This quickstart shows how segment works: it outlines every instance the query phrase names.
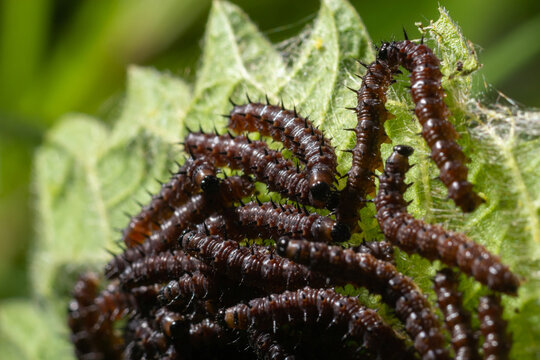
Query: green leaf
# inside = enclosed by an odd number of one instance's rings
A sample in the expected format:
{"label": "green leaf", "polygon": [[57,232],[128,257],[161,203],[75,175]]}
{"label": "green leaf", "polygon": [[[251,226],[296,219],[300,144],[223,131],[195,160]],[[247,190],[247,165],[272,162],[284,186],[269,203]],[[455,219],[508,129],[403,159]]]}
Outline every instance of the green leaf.
{"label": "green leaf", "polygon": [[528,358],[540,354],[540,345],[536,339],[540,338],[540,277],[538,273],[540,266],[540,186],[538,175],[540,164],[540,112],[525,112],[511,106],[483,106],[477,105],[470,108],[477,116],[479,124],[475,132],[478,143],[476,149],[481,153],[478,160],[480,166],[475,178],[476,184],[483,189],[489,201],[488,208],[466,225],[472,237],[501,255],[502,259],[514,270],[524,277],[518,299],[506,298],[506,316],[511,319],[510,328],[514,333],[513,358]]}
{"label": "green leaf", "polygon": [[[108,129],[93,119],[80,115],[70,116],[48,134],[45,144],[36,155],[35,178],[36,206],[39,219],[37,244],[32,264],[32,275],[36,297],[47,300],[45,304],[61,317],[76,275],[86,268],[100,269],[109,257],[104,248],[116,249],[112,242],[121,236],[115,229],[123,228],[128,220],[122,212],[137,213],[136,200],[146,204],[149,198],[144,189],[155,192],[160,188],[154,177],[165,180],[174,160],[181,159],[180,149],[175,146],[185,133],[185,127],[224,130],[225,122],[219,115],[230,111],[229,97],[236,102],[243,102],[247,92],[252,99],[261,99],[266,95],[275,103],[283,98],[286,108],[296,106],[302,115],[307,115],[331,137],[339,150],[352,148],[354,137],[342,129],[355,126],[355,116],[344,108],[355,105],[355,96],[346,86],[359,88],[361,82],[354,75],[363,71],[354,59],[371,62],[375,56],[367,33],[359,17],[345,0],[324,0],[315,22],[278,48],[269,43],[240,9],[226,2],[215,1],[208,23],[201,66],[193,90],[181,80],[149,69],[131,68],[124,109],[113,129]],[[412,213],[431,222],[440,222],[452,229],[464,232],[496,253],[525,279],[517,299],[506,298],[506,315],[514,334],[513,358],[533,358],[540,349],[534,339],[540,338],[540,314],[538,269],[540,238],[539,216],[540,192],[537,172],[539,161],[539,114],[521,111],[510,104],[482,105],[471,94],[471,74],[480,67],[474,51],[445,11],[441,10],[441,16],[437,21],[421,28],[441,60],[448,105],[453,114],[451,118],[461,135],[460,143],[470,158],[471,180],[488,202],[472,214],[462,215],[446,197],[446,190],[435,178],[439,170],[426,159],[430,151],[418,133],[420,128],[409,112],[412,105],[405,76],[390,91],[387,107],[397,118],[387,121],[386,128],[394,144],[405,143],[416,148],[412,162],[417,164],[408,176],[415,184],[406,195],[415,202],[410,208]],[[414,278],[431,297],[431,277],[438,266],[417,257],[398,254],[398,267]],[[362,213],[362,226],[368,239],[381,237],[374,215],[374,206],[367,206]],[[473,307],[484,288],[465,278],[462,285],[468,307]],[[350,166],[350,154],[339,152],[339,169],[343,174]],[[387,143],[383,148],[383,156],[389,155],[392,145]]]}
{"label": "green leaf", "polygon": [[73,352],[69,340],[69,334],[68,329],[57,314],[51,312],[49,308],[30,301],[18,300],[0,302],[0,348],[2,352],[2,360],[30,360],[41,359],[60,360],[73,358]]}
{"label": "green leaf", "polygon": [[35,185],[39,218],[38,239],[32,269],[34,288],[38,295],[47,297],[68,295],[74,277],[85,267],[98,269],[109,256],[105,249],[115,249],[112,243],[120,237],[118,230],[125,226],[127,218],[124,213],[136,213],[139,209],[136,201],[147,202],[149,197],[145,190],[156,192],[160,187],[156,179],[167,179],[168,171],[179,154],[176,144],[181,125],[178,121],[190,100],[190,88],[182,81],[154,71],[134,67],[130,69],[128,93],[123,112],[114,129],[109,130],[94,119],[81,115],[70,115],[48,134],[46,144],[36,153]]}

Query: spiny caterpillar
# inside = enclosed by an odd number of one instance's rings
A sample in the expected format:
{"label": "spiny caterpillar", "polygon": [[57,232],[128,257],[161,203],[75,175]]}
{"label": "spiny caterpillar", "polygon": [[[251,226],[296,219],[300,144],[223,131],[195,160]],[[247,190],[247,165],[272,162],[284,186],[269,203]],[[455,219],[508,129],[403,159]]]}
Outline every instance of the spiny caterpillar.
{"label": "spiny caterpillar", "polygon": [[295,110],[290,111],[274,105],[249,102],[244,105],[235,105],[230,114],[229,128],[239,134],[246,132],[258,132],[262,135],[272,137],[275,141],[280,141],[300,159],[305,163],[308,174],[308,184],[311,197],[316,201],[327,202],[330,192],[337,175],[337,161],[334,149],[320,130],[315,128],[307,118],[300,117]]}
{"label": "spiny caterpillar", "polygon": [[339,205],[337,211],[337,219],[356,231],[358,227],[358,211],[365,206],[367,195],[375,196],[375,184],[374,180],[375,170],[382,168],[382,161],[380,151],[381,144],[388,139],[384,129],[384,122],[393,116],[385,109],[386,97],[386,92],[392,81],[392,72],[388,65],[383,62],[377,60],[366,66],[366,73],[362,78],[362,84],[359,90],[352,89],[357,95],[357,106],[351,109],[357,113],[357,127],[345,130],[354,131],[356,138],[356,146],[351,150],[352,156],[352,165],[347,175],[347,182],[345,187],[340,193]]}
{"label": "spiny caterpillar", "polygon": [[123,239],[126,246],[131,247],[142,244],[154,231],[159,229],[161,223],[172,215],[177,207],[183,204],[187,201],[191,194],[196,193],[199,189],[205,192],[212,193],[216,191],[219,183],[216,173],[216,169],[206,159],[187,159],[186,161],[167,183],[163,184],[160,192],[152,197],[150,204],[143,206],[139,214],[132,218],[128,226],[123,232]]}
{"label": "spiny caterpillar", "polygon": [[310,213],[304,208],[303,210],[298,207],[288,204],[275,203],[271,201],[267,203],[250,203],[231,209],[225,212],[225,218],[222,225],[228,234],[240,233],[249,238],[278,238],[284,235],[290,236],[294,238],[303,238],[311,241],[322,242],[342,242],[348,240],[350,236],[349,229],[344,225],[335,221],[329,217],[322,216],[316,213]]}

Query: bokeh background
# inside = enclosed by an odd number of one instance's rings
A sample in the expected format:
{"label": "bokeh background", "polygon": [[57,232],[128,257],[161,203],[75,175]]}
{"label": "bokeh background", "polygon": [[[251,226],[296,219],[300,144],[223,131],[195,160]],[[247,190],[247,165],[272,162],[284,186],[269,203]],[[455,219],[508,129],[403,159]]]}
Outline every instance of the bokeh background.
{"label": "bokeh background", "polygon": [[[31,290],[27,274],[28,260],[35,234],[31,185],[32,156],[47,130],[67,112],[81,112],[90,114],[110,123],[118,112],[125,89],[126,65],[133,64],[152,66],[190,80],[195,78],[205,24],[211,0],[0,0],[0,298],[26,296]],[[540,107],[540,0],[444,0],[439,3],[448,9],[451,16],[461,27],[465,35],[478,46],[479,57],[484,66],[480,73],[486,81],[526,107]],[[432,0],[413,1],[391,0],[384,1],[350,0],[363,19],[374,42],[402,37],[401,27],[405,26],[411,35],[416,36],[414,22],[427,22],[438,17],[437,2]],[[315,17],[319,6],[319,0],[231,0],[243,8],[273,42],[280,42],[296,34]]]}

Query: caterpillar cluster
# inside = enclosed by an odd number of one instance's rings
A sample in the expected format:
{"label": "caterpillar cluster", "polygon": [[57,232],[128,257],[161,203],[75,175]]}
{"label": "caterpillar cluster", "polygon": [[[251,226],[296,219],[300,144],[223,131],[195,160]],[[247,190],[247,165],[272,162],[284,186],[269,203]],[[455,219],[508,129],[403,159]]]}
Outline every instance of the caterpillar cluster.
{"label": "caterpillar cluster", "polygon": [[[444,319],[440,319],[421,289],[395,267],[393,247],[441,262],[486,285],[490,292],[516,295],[520,281],[498,257],[461,234],[453,233],[436,224],[428,224],[408,214],[403,195],[408,186],[404,181],[413,149],[405,145],[395,146],[382,171],[381,145],[388,140],[383,124],[393,116],[385,109],[386,94],[401,66],[411,72],[411,91],[426,142],[432,149],[432,158],[439,167],[450,197],[463,211],[471,211],[482,202],[466,178],[465,157],[455,142],[457,134],[448,120],[438,60],[427,46],[406,40],[383,44],[374,63],[365,65],[367,70],[357,94],[357,126],[351,130],[357,135],[352,164],[344,189],[338,190],[336,154],[330,140],[306,118],[281,106],[254,102],[233,106],[229,116],[229,134],[189,132],[182,143],[189,158],[142,210],[132,218],[121,236],[126,247],[105,265],[104,278],[92,273],[83,274],[75,286],[68,313],[71,337],[78,359],[309,359],[420,359],[479,359],[478,342],[468,314],[462,307],[455,270],[443,269],[434,277],[434,287]],[[506,359],[511,345],[498,294],[481,298],[478,311],[484,358]],[[351,233],[359,233],[358,211],[369,199],[373,197],[385,241],[347,246]],[[380,297],[402,325],[398,331],[374,310],[363,306],[356,297],[342,295],[335,287],[352,284]],[[296,163],[261,140],[250,140],[250,131],[279,142],[297,158]],[[268,190],[279,194],[285,200],[262,202],[254,195],[256,181],[265,185]],[[311,208],[326,209],[315,213]]]}

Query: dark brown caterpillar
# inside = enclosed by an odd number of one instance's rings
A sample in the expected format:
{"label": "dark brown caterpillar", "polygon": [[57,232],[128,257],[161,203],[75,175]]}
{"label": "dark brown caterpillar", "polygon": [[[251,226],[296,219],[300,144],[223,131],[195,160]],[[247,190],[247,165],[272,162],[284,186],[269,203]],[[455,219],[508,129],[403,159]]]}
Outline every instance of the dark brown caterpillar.
{"label": "dark brown caterpillar", "polygon": [[124,271],[130,264],[148,255],[155,254],[166,250],[176,243],[177,239],[186,228],[190,228],[203,221],[209,215],[217,210],[231,206],[233,202],[240,200],[245,197],[250,195],[254,190],[254,186],[251,180],[248,176],[232,176],[224,180],[219,184],[217,193],[211,194],[197,194],[193,196],[184,204],[176,208],[172,216],[160,225],[160,231],[155,232],[140,245],[135,247],[129,248],[114,257],[105,267],[105,273],[107,278],[111,279],[116,277]]}
{"label": "dark brown caterpillar", "polygon": [[508,360],[512,342],[512,336],[506,332],[507,322],[502,318],[503,310],[500,300],[500,296],[493,295],[481,297],[478,308],[478,317],[480,321],[480,327],[484,340],[482,346],[484,359],[489,360]]}
{"label": "dark brown caterpillar", "polygon": [[356,91],[357,95],[357,105],[354,109],[357,115],[357,127],[346,130],[354,131],[356,135],[356,144],[352,151],[352,166],[348,174],[346,187],[340,193],[340,200],[336,215],[337,220],[346,224],[354,231],[358,231],[359,210],[365,206],[367,196],[375,196],[374,171],[383,167],[380,151],[380,145],[388,139],[384,129],[384,122],[392,116],[385,108],[386,98],[386,92],[392,81],[392,72],[387,64],[377,60],[367,66],[366,74],[362,78],[362,84],[360,89]]}
{"label": "dark brown caterpillar", "polygon": [[377,212],[377,219],[387,240],[409,253],[416,253],[430,260],[439,260],[449,266],[458,267],[461,271],[494,290],[515,295],[519,284],[519,279],[511,272],[507,266],[503,265],[498,257],[490,253],[485,247],[470,240],[463,234],[446,231],[440,225],[431,225],[416,219],[407,212],[407,204],[403,198],[403,194],[408,186],[404,183],[405,174],[410,167],[408,160],[413,151],[411,147],[401,145],[394,147],[394,151],[387,160],[384,172],[379,179],[379,191],[375,201]]}
{"label": "dark brown caterpillar", "polygon": [[260,331],[251,329],[248,333],[248,338],[249,344],[255,353],[258,359],[265,360],[295,360],[295,356],[291,355],[284,349],[282,345],[278,343],[273,335],[267,332]]}
{"label": "dark brown caterpillar", "polygon": [[445,323],[451,334],[451,341],[455,354],[455,360],[475,360],[480,359],[477,349],[477,340],[471,328],[470,315],[462,306],[462,294],[457,291],[458,281],[455,274],[450,268],[445,268],[437,273],[434,279],[434,289],[437,296],[438,305],[444,315]]}
{"label": "dark brown caterpillar", "polygon": [[190,196],[200,190],[211,193],[217,191],[220,182],[216,176],[216,170],[209,162],[204,159],[187,159],[185,163],[170,179],[167,183],[163,184],[160,193],[153,196],[149,204],[143,207],[138,215],[132,218],[127,228],[123,230],[123,240],[127,247],[131,247],[142,244],[153,232],[159,229],[161,223],[172,215],[175,208],[186,202]]}
{"label": "dark brown caterpillar", "polygon": [[385,241],[375,241],[367,242],[363,241],[360,245],[350,248],[354,251],[358,253],[366,253],[370,254],[377,259],[388,262],[394,265],[394,250],[391,244]]}
{"label": "dark brown caterpillar", "polygon": [[219,236],[210,236],[194,232],[183,234],[179,241],[184,251],[195,254],[202,260],[207,262],[215,272],[242,283],[271,292],[282,291],[288,289],[297,289],[307,285],[322,286],[326,285],[326,278],[312,272],[304,266],[295,263],[269,252],[266,248],[255,245],[249,247],[241,247],[236,241],[226,241]]}
{"label": "dark brown caterpillar", "polygon": [[75,350],[75,354],[78,359],[120,359],[123,345],[123,339],[115,334],[110,321],[105,321],[109,314],[100,313],[94,303],[98,295],[99,280],[96,274],[92,273],[84,273],[76,283],[73,292],[73,300],[69,303],[68,310],[68,325],[71,331],[71,341],[74,345]]}
{"label": "dark brown caterpillar", "polygon": [[255,189],[251,180],[248,176],[233,176],[223,180],[214,196],[203,194],[194,195],[185,205],[175,209],[174,214],[166,222],[162,224],[159,233],[154,233],[147,242],[157,245],[154,249],[155,252],[161,251],[175,242],[184,230],[197,224],[203,221],[205,217],[219,209],[230,207],[232,203],[252,194]]}
{"label": "dark brown caterpillar", "polygon": [[302,264],[309,266],[313,270],[323,272],[333,278],[340,278],[354,283],[382,296],[383,301],[395,308],[396,314],[405,324],[405,328],[413,340],[416,348],[424,359],[448,359],[448,353],[444,346],[444,339],[440,331],[440,322],[434,314],[427,300],[413,281],[399,272],[392,264],[379,260],[367,253],[356,253],[350,249],[344,249],[338,246],[332,246],[322,243],[312,243],[302,240],[290,240],[282,237],[278,242],[277,247],[278,254]]}
{"label": "dark brown caterpillar", "polygon": [[221,313],[228,328],[246,330],[251,327],[264,331],[275,331],[276,323],[287,323],[293,326],[301,325],[305,326],[316,325],[325,327],[344,334],[344,339],[357,341],[360,346],[366,349],[375,356],[385,359],[409,358],[411,354],[406,351],[404,343],[395,333],[392,328],[386,325],[375,311],[360,306],[355,298],[346,297],[328,289],[313,289],[307,287],[293,292],[287,291],[281,294],[274,294],[264,298],[253,299],[247,304],[239,304],[225,310]]}
{"label": "dark brown caterpillar", "polygon": [[185,274],[177,280],[173,280],[161,289],[158,299],[162,305],[170,307],[178,307],[183,306],[194,298],[204,299],[212,296],[216,291],[218,286],[213,281],[213,279],[209,279],[206,275],[199,272],[196,272],[192,274]]}
{"label": "dark brown caterpillar", "polygon": [[228,127],[238,134],[246,132],[257,132],[264,136],[271,136],[275,141],[280,141],[306,164],[306,169],[308,173],[308,184],[311,196],[317,201],[326,202],[328,198],[337,174],[337,160],[334,149],[319,129],[313,127],[312,123],[306,118],[300,117],[296,111],[290,111],[274,105],[257,103],[250,103],[243,105],[235,105],[230,114]]}
{"label": "dark brown caterpillar", "polygon": [[253,141],[245,136],[234,137],[229,134],[219,136],[210,134],[190,133],[186,137],[184,142],[186,149],[196,157],[203,157],[214,162],[216,166],[242,170],[246,174],[253,174],[257,180],[266,184],[270,191],[275,191],[286,197],[293,199],[301,203],[320,208],[326,207],[326,203],[312,196],[306,172],[302,171],[289,160],[284,159],[280,152],[271,150],[264,141]]}
{"label": "dark brown caterpillar", "polygon": [[[246,238],[278,238],[284,235],[288,237],[308,239],[309,241],[338,242],[349,237],[349,232],[346,226],[336,223],[332,219],[313,213],[309,214],[317,220],[300,232],[292,231],[293,227],[288,223],[292,220],[285,218],[282,229],[288,229],[288,231],[281,231],[273,226],[277,223],[274,217],[291,212],[298,215],[300,219],[307,218],[296,223],[309,225],[310,220],[299,209],[286,204],[265,203],[260,205],[252,203],[243,206],[228,210],[223,214],[208,217],[203,223],[198,225],[197,231],[209,235],[223,235],[227,238],[238,240]],[[353,248],[356,252],[367,252],[382,260],[393,262],[393,250],[392,245],[384,241],[379,242],[365,242]],[[267,217],[259,218],[255,215],[244,213],[244,211],[257,213],[262,206],[269,210],[274,207],[278,208],[274,214],[270,211]],[[245,219],[240,223],[239,217]]]}
{"label": "dark brown caterpillar", "polygon": [[395,42],[384,43],[378,53],[378,59],[386,63],[394,71],[401,65],[410,72],[411,90],[412,99],[415,104],[415,112],[423,129],[422,134],[431,150],[431,157],[440,170],[440,178],[448,190],[448,195],[463,212],[470,212],[485,201],[473,191],[473,185],[467,181],[468,170],[464,163],[468,160],[460,147],[455,141],[458,135],[451,123],[447,121],[450,112],[444,102],[445,93],[441,85],[440,61],[425,44],[416,44],[408,40]]}
{"label": "dark brown caterpillar", "polygon": [[170,252],[163,252],[158,254],[150,255],[134,262],[125,269],[119,277],[120,282],[125,289],[130,289],[138,286],[166,282],[176,278],[186,273],[191,273],[196,271],[205,272],[209,272],[210,270],[207,265],[196,258],[183,252],[182,250],[175,250]]}
{"label": "dark brown caterpillar", "polygon": [[262,204],[253,202],[233,209],[229,209],[225,218],[225,230],[227,234],[237,233],[243,238],[260,238],[267,239],[278,238],[281,236],[289,236],[293,238],[303,238],[310,241],[335,242],[342,242],[348,240],[350,236],[349,229],[344,224],[336,223],[333,219],[314,213],[309,213],[289,204],[277,204],[270,202]]}
{"label": "dark brown caterpillar", "polygon": [[186,273],[201,272],[207,273],[211,271],[208,266],[196,258],[179,250],[175,250],[171,252],[164,252],[147,256],[132,263],[123,271],[119,277],[120,282],[124,288],[129,289],[138,286],[150,284],[167,282],[180,276]]}
{"label": "dark brown caterpillar", "polygon": [[210,235],[216,235],[224,237],[224,238],[233,240],[240,241],[244,239],[244,235],[242,235],[242,230],[238,228],[237,223],[236,215],[234,214],[234,210],[228,209],[222,214],[216,214],[212,215],[207,218],[201,223],[197,225],[196,232],[203,234]]}

